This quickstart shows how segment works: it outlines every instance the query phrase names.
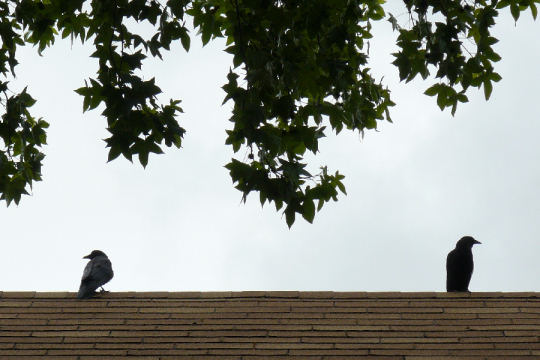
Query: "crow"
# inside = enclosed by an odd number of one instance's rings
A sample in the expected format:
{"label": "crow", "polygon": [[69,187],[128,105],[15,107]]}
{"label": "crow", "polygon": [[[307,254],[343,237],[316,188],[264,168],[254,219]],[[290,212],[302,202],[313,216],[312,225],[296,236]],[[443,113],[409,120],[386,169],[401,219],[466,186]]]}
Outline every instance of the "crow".
{"label": "crow", "polygon": [[101,287],[102,291],[105,291],[102,286],[112,279],[114,274],[113,272],[111,263],[106,254],[99,250],[94,250],[88,255],[83,257],[83,259],[90,259],[85,268],[83,273],[79,290],[77,296],[78,299],[86,299],[90,298],[94,295],[97,288]]}
{"label": "crow", "polygon": [[447,271],[447,278],[446,287],[448,292],[469,292],[468,287],[473,271],[474,265],[473,261],[472,246],[475,244],[482,244],[470,236],[464,236],[458,241],[454,250],[450,251],[447,257],[446,267]]}

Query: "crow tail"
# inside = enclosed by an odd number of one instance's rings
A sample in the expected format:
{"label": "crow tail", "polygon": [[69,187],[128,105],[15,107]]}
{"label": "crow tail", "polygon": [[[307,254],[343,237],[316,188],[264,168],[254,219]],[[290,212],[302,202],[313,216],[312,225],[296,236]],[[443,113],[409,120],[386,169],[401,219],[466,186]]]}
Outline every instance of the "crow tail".
{"label": "crow tail", "polygon": [[77,297],[79,299],[86,299],[91,298],[94,294],[94,290],[93,290],[84,285],[86,284],[81,284],[80,288],[78,292]]}

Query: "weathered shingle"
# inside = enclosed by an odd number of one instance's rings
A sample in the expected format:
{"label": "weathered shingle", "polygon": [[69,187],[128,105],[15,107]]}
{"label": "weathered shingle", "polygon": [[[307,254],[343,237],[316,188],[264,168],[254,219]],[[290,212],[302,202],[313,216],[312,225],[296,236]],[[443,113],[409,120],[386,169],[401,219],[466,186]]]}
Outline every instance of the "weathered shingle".
{"label": "weathered shingle", "polygon": [[0,359],[111,359],[127,357],[135,359],[233,359],[237,360],[288,359],[395,359],[408,360],[447,359],[540,359],[540,293],[475,293],[469,294],[425,293],[309,292],[258,292],[253,292],[111,293],[89,300],[76,300],[74,293],[5,292],[0,294]]}

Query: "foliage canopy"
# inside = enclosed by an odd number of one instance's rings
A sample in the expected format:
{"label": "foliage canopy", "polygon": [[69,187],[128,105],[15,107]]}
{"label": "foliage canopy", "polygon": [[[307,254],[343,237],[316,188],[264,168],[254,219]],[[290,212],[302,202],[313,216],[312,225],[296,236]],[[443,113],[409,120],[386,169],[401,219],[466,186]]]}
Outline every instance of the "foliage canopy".
{"label": "foliage canopy", "polygon": [[[109,162],[121,155],[130,160],[135,154],[142,165],[146,167],[150,153],[162,153],[163,146],[180,148],[185,131],[177,120],[180,100],[172,100],[167,104],[159,104],[156,97],[162,91],[153,79],[144,80],[136,74],[148,56],[161,58],[161,53],[178,40],[188,52],[192,38],[185,21],[191,21],[204,45],[215,38],[226,38],[227,52],[233,55],[233,63],[224,86],[225,100],[234,102],[231,118],[232,129],[227,131],[226,141],[237,153],[241,148],[250,153],[246,162],[234,159],[226,166],[237,188],[245,197],[254,190],[259,193],[261,203],[274,202],[277,210],[283,209],[287,224],[291,227],[298,213],[310,222],[326,202],[337,199],[338,191],[345,193],[342,174],[329,172],[325,166],[315,176],[306,171],[305,152],[318,153],[318,140],[326,135],[328,126],[337,133],[345,129],[361,132],[377,127],[377,121],[391,120],[389,110],[393,103],[388,89],[371,76],[369,66],[369,44],[373,22],[386,19],[399,34],[397,40],[399,51],[392,55],[402,81],[410,81],[419,75],[425,80],[434,71],[435,81],[424,93],[435,97],[440,109],[450,108],[453,115],[458,104],[468,101],[466,94],[470,87],[483,88],[486,100],[491,95],[493,83],[501,79],[492,66],[501,58],[491,47],[498,41],[489,33],[501,9],[509,9],[516,22],[522,12],[529,10],[536,19],[539,0],[402,0],[408,15],[406,27],[399,23],[395,16],[384,13],[384,0],[168,0],[8,0],[0,2],[0,89],[4,111],[0,121],[0,192],[2,200],[18,203],[34,182],[41,180],[42,147],[46,142],[47,122],[30,114],[29,109],[35,102],[26,88],[18,94],[9,89],[8,77],[15,76],[17,47],[27,44],[36,45],[39,55],[59,37],[93,43],[99,66],[96,77],[84,81],[86,85],[74,91],[83,96],[83,111],[91,110],[102,104],[110,136],[106,139]],[[146,23],[152,26],[153,34],[139,34],[134,29],[134,23]]]}

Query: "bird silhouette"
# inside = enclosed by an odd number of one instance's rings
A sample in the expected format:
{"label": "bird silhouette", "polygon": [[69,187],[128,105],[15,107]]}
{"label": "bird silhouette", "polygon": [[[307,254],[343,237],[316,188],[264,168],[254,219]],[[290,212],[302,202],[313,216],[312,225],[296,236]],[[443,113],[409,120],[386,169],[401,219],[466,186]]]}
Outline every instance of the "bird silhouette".
{"label": "bird silhouette", "polygon": [[[94,250],[88,255],[82,258],[85,259],[90,259],[83,272],[80,287],[77,296],[80,299],[87,299],[95,295],[95,290],[105,284],[112,279],[114,274],[112,269],[112,265],[106,254],[99,250]],[[104,291],[103,287],[101,291]]]}
{"label": "bird silhouette", "polygon": [[469,292],[468,288],[474,268],[472,249],[473,244],[482,244],[470,236],[463,236],[457,243],[455,249],[449,252],[446,263],[447,275],[446,287],[448,292]]}

